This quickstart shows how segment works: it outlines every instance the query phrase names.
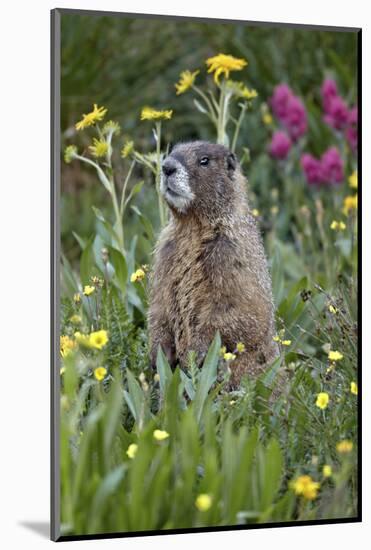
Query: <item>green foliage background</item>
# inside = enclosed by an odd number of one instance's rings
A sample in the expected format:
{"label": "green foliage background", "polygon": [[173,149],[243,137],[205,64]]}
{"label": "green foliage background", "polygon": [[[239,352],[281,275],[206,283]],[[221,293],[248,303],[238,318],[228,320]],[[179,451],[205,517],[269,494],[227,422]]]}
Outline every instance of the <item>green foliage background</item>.
{"label": "green foliage background", "polygon": [[[178,20],[125,18],[64,14],[62,18],[61,130],[63,148],[72,143],[87,155],[93,133],[89,130],[77,133],[73,125],[96,103],[109,109],[108,117],[118,121],[123,131],[114,141],[113,163],[119,189],[130,165],[118,155],[126,137],[134,140],[137,150],[150,154],[156,147],[150,124],[139,121],[143,105],[175,110],[172,120],[163,124],[163,151],[169,143],[196,138],[215,140],[214,129],[195,107],[190,93],[176,97],[174,86],[182,69],[202,69],[197,82],[204,87],[211,85],[204,66],[205,59],[220,52],[248,59],[249,66],[235,77],[259,92],[242,128],[237,149],[240,158],[247,147],[252,161],[244,164],[251,207],[259,209],[259,219],[271,268],[273,288],[277,309],[277,328],[291,344],[282,348],[280,360],[259,380],[245,379],[239,391],[230,394],[220,380],[220,369],[226,368],[218,356],[221,343],[217,334],[200,372],[190,358],[189,371],[171,371],[163,354],[159,353],[156,378],[148,364],[146,322],[146,281],[130,283],[130,274],[143,263],[151,264],[153,247],[160,228],[155,186],[151,173],[137,163],[129,189],[142,179],[144,184],[125,213],[126,250],[119,252],[108,233],[113,222],[112,206],[94,171],[81,162],[62,164],[62,199],[61,334],[73,337],[75,331],[108,330],[109,342],[102,350],[80,349],[63,358],[61,409],[61,505],[63,534],[75,534],[230,525],[357,516],[357,396],[350,392],[350,382],[357,382],[357,231],[355,211],[346,216],[342,211],[343,198],[353,193],[346,181],[336,188],[312,189],[305,183],[297,160],[302,149],[319,156],[329,145],[337,144],[344,156],[346,180],[358,165],[341,137],[333,134],[322,120],[320,86],[325,76],[333,76],[349,105],[357,102],[356,34],[280,27],[206,23]],[[309,119],[309,132],[285,166],[280,165],[266,153],[275,122],[269,128],[262,123],[261,108],[279,82],[287,82],[304,101]],[[318,497],[312,501],[296,495],[289,482],[306,473],[321,485]],[[106,278],[106,284],[76,306],[72,296],[90,282],[91,275]],[[285,369],[289,381],[278,399],[271,398],[278,372]],[[203,513],[195,505],[196,496],[204,493],[212,496],[212,507]],[[102,246],[109,247],[111,274],[107,278],[100,254]],[[329,405],[324,411],[315,406],[317,393],[325,391],[330,395]],[[328,349],[340,350],[344,357],[334,368],[327,359]],[[337,452],[338,441],[351,440],[354,450],[344,454]],[[345,221],[347,230],[337,233],[329,228],[333,219]],[[152,435],[155,428],[169,432],[167,440],[158,443]],[[104,366],[108,374],[101,383],[94,378],[94,369]],[[134,460],[128,457],[127,449],[132,442],[139,446]],[[323,464],[332,465],[332,477],[323,478]],[[77,314],[83,319],[77,328],[70,318]],[[100,221],[91,207],[99,208]]]}

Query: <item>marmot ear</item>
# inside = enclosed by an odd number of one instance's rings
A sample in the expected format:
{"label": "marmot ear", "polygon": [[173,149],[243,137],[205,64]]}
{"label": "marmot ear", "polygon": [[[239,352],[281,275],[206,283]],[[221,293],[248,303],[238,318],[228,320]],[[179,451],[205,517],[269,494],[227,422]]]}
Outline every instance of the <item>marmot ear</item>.
{"label": "marmot ear", "polygon": [[237,163],[235,155],[233,153],[229,153],[227,157],[227,162],[228,170],[233,170],[233,172],[236,168],[236,165]]}

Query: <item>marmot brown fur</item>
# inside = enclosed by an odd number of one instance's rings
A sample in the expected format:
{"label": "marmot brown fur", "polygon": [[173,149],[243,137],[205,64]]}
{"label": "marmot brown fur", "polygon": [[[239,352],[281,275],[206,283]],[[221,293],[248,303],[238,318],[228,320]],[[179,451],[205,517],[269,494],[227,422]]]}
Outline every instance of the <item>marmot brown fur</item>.
{"label": "marmot brown fur", "polygon": [[232,353],[240,341],[247,347],[231,364],[231,387],[237,387],[244,372],[256,377],[278,354],[277,345],[273,342],[274,330],[274,310],[269,272],[262,242],[255,220],[249,209],[246,193],[246,183],[235,156],[223,146],[201,141],[178,144],[163,162],[162,171],[161,191],[171,210],[171,219],[160,235],[155,252],[155,259],[151,282],[149,316],[149,326],[151,345],[151,362],[155,365],[158,346],[162,347],[172,365],[186,366],[189,351],[193,350],[201,364],[215,334],[219,330],[224,347]]}

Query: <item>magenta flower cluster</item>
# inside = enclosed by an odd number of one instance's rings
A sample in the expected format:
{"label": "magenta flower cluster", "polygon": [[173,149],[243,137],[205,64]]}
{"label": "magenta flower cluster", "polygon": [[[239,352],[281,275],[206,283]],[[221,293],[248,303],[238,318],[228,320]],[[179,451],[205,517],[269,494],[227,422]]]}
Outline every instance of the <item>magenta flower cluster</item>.
{"label": "magenta flower cluster", "polygon": [[300,137],[304,135],[308,127],[306,110],[302,101],[293,92],[287,84],[280,84],[275,87],[270,103],[273,113],[280,122],[282,129],[274,132],[269,149],[270,154],[275,158],[282,160],[286,159],[293,143],[297,141]]}
{"label": "magenta flower cluster", "polygon": [[307,180],[309,184],[319,185],[322,184],[336,184],[341,183],[344,179],[344,163],[340,154],[337,148],[333,146],[323,153],[322,157],[318,159],[308,153],[304,153],[301,157],[300,163]]}
{"label": "magenta flower cluster", "polygon": [[355,152],[357,148],[357,133],[358,114],[357,107],[349,108],[344,99],[339,95],[336,82],[332,79],[325,79],[322,85],[321,92],[324,115],[323,120],[330,126],[339,132],[343,132],[349,145],[353,152]]}

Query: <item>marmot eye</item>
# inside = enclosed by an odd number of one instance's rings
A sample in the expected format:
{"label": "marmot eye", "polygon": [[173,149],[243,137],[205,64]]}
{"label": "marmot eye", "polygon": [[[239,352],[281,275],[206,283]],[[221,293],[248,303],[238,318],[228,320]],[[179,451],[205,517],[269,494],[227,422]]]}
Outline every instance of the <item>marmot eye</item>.
{"label": "marmot eye", "polygon": [[209,158],[206,156],[205,156],[201,158],[200,161],[200,165],[204,165],[202,166],[208,165],[209,161]]}

